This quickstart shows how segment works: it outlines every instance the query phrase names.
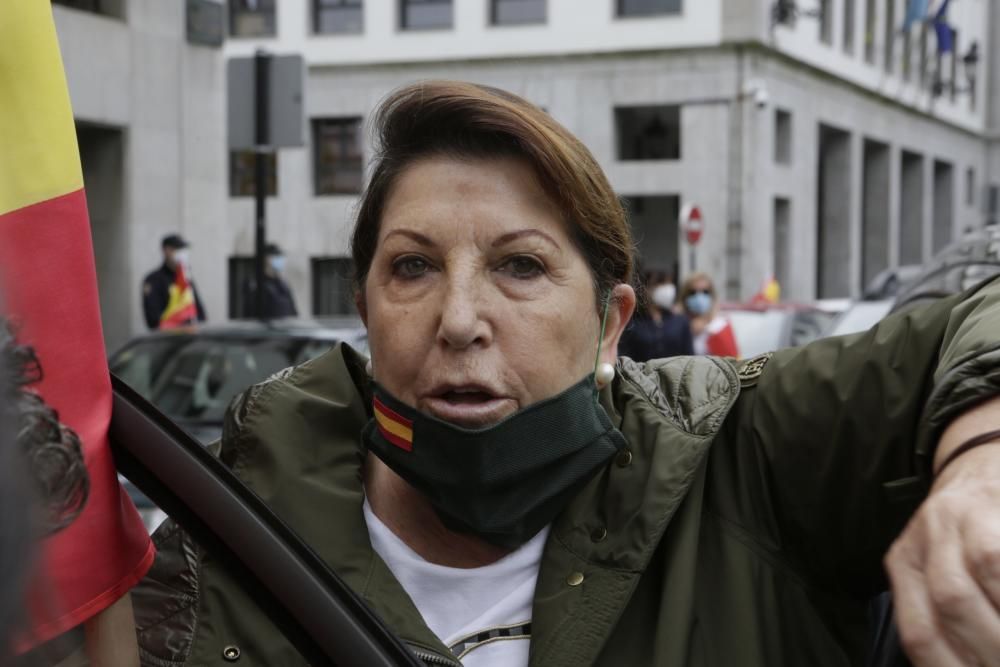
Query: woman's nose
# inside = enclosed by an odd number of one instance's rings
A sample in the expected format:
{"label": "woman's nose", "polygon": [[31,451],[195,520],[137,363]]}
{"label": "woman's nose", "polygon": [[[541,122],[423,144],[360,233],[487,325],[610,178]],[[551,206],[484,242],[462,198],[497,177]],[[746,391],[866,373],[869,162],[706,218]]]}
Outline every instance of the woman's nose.
{"label": "woman's nose", "polygon": [[441,342],[454,349],[464,349],[474,345],[488,345],[492,337],[490,326],[484,315],[488,307],[488,298],[474,279],[465,278],[450,281],[444,293],[439,326],[438,337]]}

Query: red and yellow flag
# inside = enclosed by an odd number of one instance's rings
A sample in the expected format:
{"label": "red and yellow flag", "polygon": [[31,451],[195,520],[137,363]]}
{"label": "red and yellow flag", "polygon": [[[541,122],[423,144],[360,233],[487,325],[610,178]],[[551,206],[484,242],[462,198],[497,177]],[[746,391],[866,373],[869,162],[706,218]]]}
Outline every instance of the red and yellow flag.
{"label": "red and yellow flag", "polygon": [[193,288],[187,277],[185,267],[181,264],[177,264],[175,282],[169,288],[169,296],[168,303],[161,317],[159,327],[161,329],[172,329],[188,325],[197,320],[197,308]]}
{"label": "red and yellow flag", "polygon": [[406,451],[412,451],[413,433],[413,422],[392,410],[376,397],[373,401],[374,414],[379,431],[386,440]]}
{"label": "red and yellow flag", "polygon": [[27,646],[51,639],[107,608],[133,587],[151,566],[155,551],[135,508],[119,484],[106,437],[112,401],[100,316],[95,267],[74,122],[50,5],[46,0],[0,0],[0,305],[17,327],[20,341],[35,347],[45,378],[36,389],[82,439],[92,489],[83,513],[67,528],[45,542],[29,609],[31,625]]}

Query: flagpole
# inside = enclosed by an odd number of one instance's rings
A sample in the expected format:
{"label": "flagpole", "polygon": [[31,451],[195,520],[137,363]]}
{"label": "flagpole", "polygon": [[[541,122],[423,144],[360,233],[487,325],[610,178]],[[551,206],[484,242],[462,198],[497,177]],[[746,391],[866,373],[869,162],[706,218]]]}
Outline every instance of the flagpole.
{"label": "flagpole", "polygon": [[255,281],[256,285],[254,311],[257,319],[264,319],[265,294],[264,289],[266,229],[266,201],[268,186],[268,165],[267,160],[270,142],[268,105],[269,99],[269,76],[271,56],[262,50],[257,50],[254,57],[255,97],[255,154],[254,161],[255,183]]}

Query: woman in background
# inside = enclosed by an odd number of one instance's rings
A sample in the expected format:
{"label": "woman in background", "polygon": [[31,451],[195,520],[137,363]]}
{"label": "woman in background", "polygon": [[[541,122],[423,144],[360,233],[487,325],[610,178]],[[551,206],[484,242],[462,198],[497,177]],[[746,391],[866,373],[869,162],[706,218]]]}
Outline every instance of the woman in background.
{"label": "woman in background", "polygon": [[645,306],[639,308],[622,337],[618,350],[620,356],[626,356],[638,361],[694,354],[690,323],[686,317],[674,311],[676,288],[667,272],[659,270],[651,270],[644,273]]}
{"label": "woman in background", "polygon": [[739,352],[732,326],[726,318],[718,313],[718,299],[712,279],[706,273],[698,272],[689,276],[682,285],[679,300],[685,314],[690,320],[694,354],[728,357],[739,357]]}

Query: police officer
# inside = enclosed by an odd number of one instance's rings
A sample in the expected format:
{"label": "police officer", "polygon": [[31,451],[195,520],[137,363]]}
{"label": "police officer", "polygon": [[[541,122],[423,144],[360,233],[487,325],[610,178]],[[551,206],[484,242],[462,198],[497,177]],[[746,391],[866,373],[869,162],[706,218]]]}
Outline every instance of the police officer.
{"label": "police officer", "polygon": [[[278,245],[272,243],[267,245],[265,249],[264,290],[263,319],[273,319],[298,316],[293,293],[283,277],[286,264],[286,258]],[[254,278],[250,278],[244,284],[244,311],[246,315],[253,316],[256,312],[256,282]]]}
{"label": "police officer", "polygon": [[[161,244],[163,256],[163,264],[144,278],[143,285],[143,310],[147,326],[152,330],[160,328],[161,318],[169,303],[170,287],[177,281],[177,271],[179,266],[189,267],[190,263],[189,257],[188,242],[176,233],[163,237]],[[206,315],[203,304],[193,283],[187,274],[187,278],[194,295],[198,321],[205,321]]]}

